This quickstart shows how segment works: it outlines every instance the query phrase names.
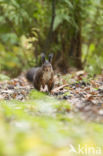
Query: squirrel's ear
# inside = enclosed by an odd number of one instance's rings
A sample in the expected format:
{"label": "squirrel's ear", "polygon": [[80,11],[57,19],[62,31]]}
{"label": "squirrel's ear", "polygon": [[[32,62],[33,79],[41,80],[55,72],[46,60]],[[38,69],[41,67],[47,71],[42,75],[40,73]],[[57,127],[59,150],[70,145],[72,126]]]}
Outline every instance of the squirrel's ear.
{"label": "squirrel's ear", "polygon": [[48,59],[51,64],[53,57],[53,53],[51,53],[50,55],[49,53]]}
{"label": "squirrel's ear", "polygon": [[45,54],[43,52],[41,55],[41,62],[44,63],[45,61]]}

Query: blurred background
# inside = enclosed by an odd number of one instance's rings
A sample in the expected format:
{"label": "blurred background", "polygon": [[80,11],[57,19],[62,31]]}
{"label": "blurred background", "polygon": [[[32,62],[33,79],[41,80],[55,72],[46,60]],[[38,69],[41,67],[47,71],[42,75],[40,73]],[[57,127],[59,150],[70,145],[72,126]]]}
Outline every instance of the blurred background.
{"label": "blurred background", "polygon": [[23,71],[27,70],[28,68],[39,64],[39,57],[41,52],[45,52],[47,55],[51,52],[54,53],[54,59],[53,63],[55,67],[59,68],[63,72],[67,72],[69,67],[72,66],[82,69],[83,68],[91,74],[97,74],[101,72],[103,68],[103,0],[61,0],[63,1],[55,0],[21,0],[0,0],[0,69],[1,73],[5,74],[11,77],[15,77],[19,75]]}

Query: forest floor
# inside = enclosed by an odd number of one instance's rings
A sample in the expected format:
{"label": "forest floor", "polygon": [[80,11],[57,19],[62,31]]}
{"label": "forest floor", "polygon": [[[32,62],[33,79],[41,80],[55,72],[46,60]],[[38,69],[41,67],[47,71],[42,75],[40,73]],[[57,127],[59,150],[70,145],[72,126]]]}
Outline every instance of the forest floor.
{"label": "forest floor", "polygon": [[[31,84],[30,85],[22,74],[17,78],[11,80],[0,82],[0,134],[2,134],[0,137],[0,144],[3,148],[0,149],[0,155],[12,156],[21,155],[29,156],[33,155],[42,156],[50,156],[54,155],[59,156],[71,156],[75,154],[84,155],[103,155],[103,143],[102,139],[103,135],[103,81],[103,74],[95,76],[96,77],[92,78],[85,72],[83,71],[78,71],[63,75],[55,75],[55,87],[50,95],[44,92],[39,92],[34,89]],[[88,152],[88,147],[94,148],[94,151]],[[83,149],[82,151],[78,151],[78,147],[80,144]],[[72,145],[76,150],[75,152],[70,150]],[[99,149],[97,152],[97,147]],[[85,148],[87,149],[85,152]]]}

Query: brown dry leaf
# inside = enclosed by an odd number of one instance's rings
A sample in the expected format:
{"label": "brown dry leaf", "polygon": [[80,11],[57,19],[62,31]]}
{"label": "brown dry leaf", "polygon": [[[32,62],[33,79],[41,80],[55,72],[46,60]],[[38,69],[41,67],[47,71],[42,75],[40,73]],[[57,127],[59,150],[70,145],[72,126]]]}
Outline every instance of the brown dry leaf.
{"label": "brown dry leaf", "polygon": [[80,74],[78,77],[77,75],[77,80],[82,80],[82,78]]}
{"label": "brown dry leaf", "polygon": [[99,87],[99,83],[98,85],[94,80],[91,80],[91,83],[94,88],[98,88]]}
{"label": "brown dry leaf", "polygon": [[93,91],[91,92],[90,93],[90,94],[95,95],[96,95],[98,94],[94,91]]}
{"label": "brown dry leaf", "polygon": [[90,91],[90,87],[87,87],[83,90],[86,91]]}
{"label": "brown dry leaf", "polygon": [[12,98],[16,98],[17,94],[15,93],[13,93],[12,96]]}
{"label": "brown dry leaf", "polygon": [[85,97],[87,101],[91,101],[95,98],[91,95],[89,94],[85,96]]}
{"label": "brown dry leaf", "polygon": [[23,90],[22,89],[21,94],[25,95],[27,93]]}

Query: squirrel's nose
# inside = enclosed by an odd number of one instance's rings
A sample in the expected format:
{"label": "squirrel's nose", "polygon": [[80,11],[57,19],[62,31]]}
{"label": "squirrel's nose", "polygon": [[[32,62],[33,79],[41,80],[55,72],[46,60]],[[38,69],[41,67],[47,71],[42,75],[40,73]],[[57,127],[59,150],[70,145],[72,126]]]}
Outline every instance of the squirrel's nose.
{"label": "squirrel's nose", "polygon": [[47,67],[46,71],[48,72],[49,70]]}
{"label": "squirrel's nose", "polygon": [[47,72],[51,69],[48,68],[46,68],[45,71]]}

